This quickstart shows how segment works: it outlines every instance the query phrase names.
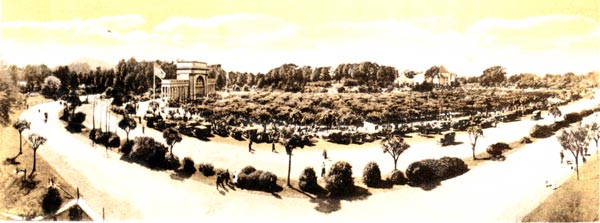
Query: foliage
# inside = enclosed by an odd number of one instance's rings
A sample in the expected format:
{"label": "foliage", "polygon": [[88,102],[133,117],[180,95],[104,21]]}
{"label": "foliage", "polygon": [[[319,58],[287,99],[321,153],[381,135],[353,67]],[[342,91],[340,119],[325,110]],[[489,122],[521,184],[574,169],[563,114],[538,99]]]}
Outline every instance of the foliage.
{"label": "foliage", "polygon": [[130,131],[136,128],[137,126],[137,122],[132,118],[128,116],[124,116],[118,123],[119,128],[123,129],[126,133],[126,139],[129,140],[128,136]]}
{"label": "foliage", "polygon": [[196,172],[195,164],[193,160],[189,157],[185,157],[183,160],[183,171],[189,174],[192,174]]}
{"label": "foliage", "polygon": [[298,185],[301,190],[310,192],[314,191],[318,188],[317,179],[316,173],[312,167],[306,167],[301,174],[299,178],[299,181]]}
{"label": "foliage", "polygon": [[582,115],[576,112],[572,112],[565,115],[564,120],[568,123],[570,124],[581,121],[582,119]]}
{"label": "foliage", "polygon": [[276,186],[277,177],[272,173],[267,171],[257,170],[251,166],[247,166],[242,169],[238,175],[237,186],[243,189],[248,189],[268,191],[269,192],[274,190]]}
{"label": "foliage", "polygon": [[348,162],[344,161],[338,161],[332,165],[325,178],[326,185],[326,189],[334,196],[343,195],[348,195],[354,191],[354,181],[352,175],[352,166]]}
{"label": "foliage", "polygon": [[166,140],[167,144],[170,148],[170,152],[172,155],[172,149],[175,143],[181,142],[182,138],[181,134],[174,128],[168,128],[163,131],[163,138]]}
{"label": "foliage", "polygon": [[490,67],[483,71],[482,75],[479,77],[480,81],[480,85],[485,86],[497,86],[506,81],[506,72],[504,67],[500,66],[492,66],[494,67]]}
{"label": "foliage", "polygon": [[399,170],[393,170],[390,174],[388,180],[390,180],[393,184],[397,185],[401,185],[406,184],[407,180],[403,173]]}
{"label": "foliage", "polygon": [[10,117],[11,109],[17,105],[21,101],[20,94],[14,86],[15,86],[7,76],[3,74],[0,74],[0,126],[7,126],[10,122]]}
{"label": "foliage", "polygon": [[467,128],[467,132],[469,136],[469,138],[472,148],[472,155],[473,159],[476,159],[475,154],[475,150],[477,141],[479,137],[483,137],[483,129],[479,126],[475,125],[477,126],[471,126]]}
{"label": "foliage", "polygon": [[59,210],[60,206],[61,206],[63,201],[60,194],[59,190],[54,186],[52,186],[48,188],[47,192],[44,196],[42,200],[42,208],[45,214],[52,214]]}
{"label": "foliage", "polygon": [[547,125],[537,125],[537,124],[533,126],[530,131],[530,136],[534,138],[545,138],[550,137],[553,133],[553,128]]}
{"label": "foliage", "polygon": [[208,163],[200,163],[198,169],[198,171],[202,173],[205,176],[213,176],[215,174],[214,167],[212,164]]}
{"label": "foliage", "polygon": [[486,152],[491,155],[494,156],[501,156],[504,150],[509,150],[511,149],[509,145],[505,143],[501,142],[498,142],[487,147]]}
{"label": "foliage", "polygon": [[394,170],[398,169],[397,168],[397,159],[398,161],[400,155],[409,148],[411,146],[404,142],[403,138],[395,135],[389,135],[381,141],[381,145],[384,153],[388,153],[393,158],[394,164]]}
{"label": "foliage", "polygon": [[370,162],[364,167],[362,178],[363,176],[363,183],[364,183],[369,187],[374,187],[378,185],[381,181],[381,173],[378,165],[374,162]]}
{"label": "foliage", "polygon": [[589,145],[589,127],[579,124],[568,129],[563,129],[556,137],[563,149],[570,152],[573,156],[575,160],[577,174],[577,178],[579,181],[579,157],[582,156],[584,163],[585,161],[584,152]]}
{"label": "foliage", "polygon": [[45,97],[49,98],[56,99],[60,96],[58,94],[59,89],[61,86],[61,82],[57,77],[53,76],[49,76],[44,79],[44,81],[42,87],[42,93]]}
{"label": "foliage", "polygon": [[409,181],[416,184],[429,183],[445,180],[462,174],[469,170],[464,161],[458,158],[452,157],[443,157],[440,159],[427,159],[419,161],[414,162],[408,166],[406,171],[406,175]]}
{"label": "foliage", "polygon": [[162,168],[166,168],[166,161],[165,156],[168,151],[167,147],[163,144],[154,140],[152,137],[136,137],[134,140],[134,144],[131,152],[128,157],[141,161],[144,164],[153,169]]}

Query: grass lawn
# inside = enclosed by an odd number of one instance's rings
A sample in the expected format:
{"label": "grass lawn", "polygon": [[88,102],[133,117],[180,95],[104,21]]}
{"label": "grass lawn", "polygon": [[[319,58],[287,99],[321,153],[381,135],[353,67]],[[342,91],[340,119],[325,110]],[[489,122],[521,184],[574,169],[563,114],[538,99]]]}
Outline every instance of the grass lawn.
{"label": "grass lawn", "polygon": [[578,181],[575,173],[551,195],[533,211],[523,218],[524,222],[581,222],[598,221],[600,209],[599,205],[600,201],[599,199],[600,195],[599,187],[600,181],[599,163],[598,156],[592,157],[587,160],[589,161],[580,167],[580,179]]}
{"label": "grass lawn", "polygon": [[[53,178],[55,183],[64,190],[60,190],[63,200],[63,204],[72,198],[66,192],[70,193],[72,196],[76,196],[76,191],[60,177],[56,171],[38,154],[37,159],[37,165],[33,180],[29,181],[22,181],[22,174],[18,175],[15,172],[16,168],[26,168],[28,175],[32,168],[33,156],[33,151],[30,145],[23,138],[23,154],[16,159],[16,164],[5,162],[5,158],[11,158],[18,154],[19,150],[19,132],[11,126],[0,127],[0,163],[0,197],[0,213],[5,213],[20,216],[37,216],[42,215],[43,211],[41,207],[42,200],[47,191],[48,179]],[[28,103],[32,105],[46,100],[40,96],[29,98]],[[11,117],[11,124],[16,121],[23,108],[20,108],[15,110]],[[9,220],[4,215],[0,214],[0,220]]]}

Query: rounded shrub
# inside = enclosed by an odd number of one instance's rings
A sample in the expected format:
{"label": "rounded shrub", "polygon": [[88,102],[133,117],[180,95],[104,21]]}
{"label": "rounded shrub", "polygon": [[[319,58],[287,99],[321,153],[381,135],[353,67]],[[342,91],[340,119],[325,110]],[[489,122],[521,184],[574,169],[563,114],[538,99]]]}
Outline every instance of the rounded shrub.
{"label": "rounded shrub", "polygon": [[418,161],[413,163],[408,166],[406,172],[406,176],[410,182],[412,182],[418,184],[431,182],[435,181],[435,175],[433,171],[430,166],[426,164],[427,160],[421,160],[423,161]]}
{"label": "rounded shrub", "polygon": [[555,132],[563,128],[565,128],[569,126],[569,123],[567,121],[563,120],[559,121],[557,121],[551,124],[550,127],[554,132]]}
{"label": "rounded shrub", "polygon": [[352,175],[352,166],[348,162],[344,161],[338,161],[332,165],[325,179],[326,183],[326,188],[331,194],[335,196],[340,195],[344,195],[352,193],[354,190],[354,183]]}
{"label": "rounded shrub", "polygon": [[134,142],[135,141],[131,140],[127,142],[126,142],[121,146],[120,151],[125,155],[129,155],[132,149]]}
{"label": "rounded shrub", "polygon": [[120,147],[120,137],[115,133],[109,133],[108,141],[107,142],[106,146],[109,147],[117,148]]}
{"label": "rounded shrub", "polygon": [[42,208],[45,214],[49,214],[54,213],[59,209],[62,204],[63,201],[57,188],[53,186],[52,186],[48,188],[47,192],[44,196],[42,202]]}
{"label": "rounded shrub", "polygon": [[202,173],[205,176],[213,176],[215,174],[214,167],[212,164],[208,163],[201,163],[200,165],[199,163],[198,171]]}
{"label": "rounded shrub", "polygon": [[183,171],[186,173],[190,174],[194,174],[196,171],[195,164],[193,160],[189,157],[185,157],[183,160]]}
{"label": "rounded shrub", "polygon": [[443,157],[440,159],[427,159],[415,162],[409,165],[406,171],[406,175],[409,181],[417,184],[428,183],[449,179],[462,174],[468,171],[468,166],[461,159],[453,157]]}
{"label": "rounded shrub", "polygon": [[581,114],[576,112],[572,112],[565,115],[564,119],[567,123],[571,124],[572,123],[578,122],[582,120],[582,118]]}
{"label": "rounded shrub", "polygon": [[388,178],[389,181],[396,185],[402,185],[407,183],[407,180],[403,173],[399,170],[395,170],[391,172]]}
{"label": "rounded shrub", "polygon": [[378,185],[380,183],[381,179],[381,173],[377,163],[373,162],[368,162],[363,171],[363,183],[364,183],[369,187],[374,187]]}
{"label": "rounded shrub", "polygon": [[530,136],[534,138],[545,138],[549,137],[553,134],[553,130],[550,126],[546,125],[537,125],[537,124],[533,126],[530,131]]}
{"label": "rounded shrub", "polygon": [[489,154],[493,156],[498,156],[502,155],[504,150],[509,150],[511,149],[509,145],[505,143],[502,142],[498,142],[487,147],[486,152]]}
{"label": "rounded shrub", "polygon": [[259,177],[259,189],[266,191],[274,191],[277,185],[277,176],[274,174],[268,171],[264,171]]}
{"label": "rounded shrub", "polygon": [[161,166],[164,168],[170,170],[174,170],[178,169],[181,165],[180,160],[176,155],[166,154],[164,159],[165,161],[164,165]]}
{"label": "rounded shrub", "polygon": [[301,174],[299,178],[299,182],[298,185],[301,190],[306,191],[313,191],[317,189],[318,188],[317,179],[316,173],[312,167],[306,167]]}

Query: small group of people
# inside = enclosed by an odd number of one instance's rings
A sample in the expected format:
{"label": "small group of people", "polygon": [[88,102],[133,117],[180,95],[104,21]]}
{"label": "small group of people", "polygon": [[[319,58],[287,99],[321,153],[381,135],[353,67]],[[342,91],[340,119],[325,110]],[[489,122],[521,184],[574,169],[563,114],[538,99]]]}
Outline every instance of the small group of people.
{"label": "small group of people", "polygon": [[[225,185],[229,185],[231,184],[230,177],[231,177],[228,170],[225,170],[227,171],[223,173],[219,173],[217,176],[216,183],[216,188],[218,191],[219,187],[225,189]],[[234,173],[234,184],[237,180],[237,173]]]}

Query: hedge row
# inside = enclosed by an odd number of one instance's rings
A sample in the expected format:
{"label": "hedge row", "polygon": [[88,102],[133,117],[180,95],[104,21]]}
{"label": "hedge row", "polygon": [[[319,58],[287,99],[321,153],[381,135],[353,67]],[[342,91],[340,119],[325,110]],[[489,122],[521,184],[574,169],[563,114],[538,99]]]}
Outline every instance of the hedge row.
{"label": "hedge row", "polygon": [[406,171],[406,175],[409,181],[418,184],[424,183],[428,183],[445,180],[463,174],[469,170],[467,166],[464,161],[458,158],[452,157],[443,157],[440,159],[427,159],[415,162],[409,165]]}
{"label": "hedge row", "polygon": [[277,176],[269,171],[256,170],[253,166],[248,166],[244,167],[238,175],[237,186],[243,189],[247,189],[260,190],[270,192],[274,191],[277,187],[276,180],[277,182]]}

